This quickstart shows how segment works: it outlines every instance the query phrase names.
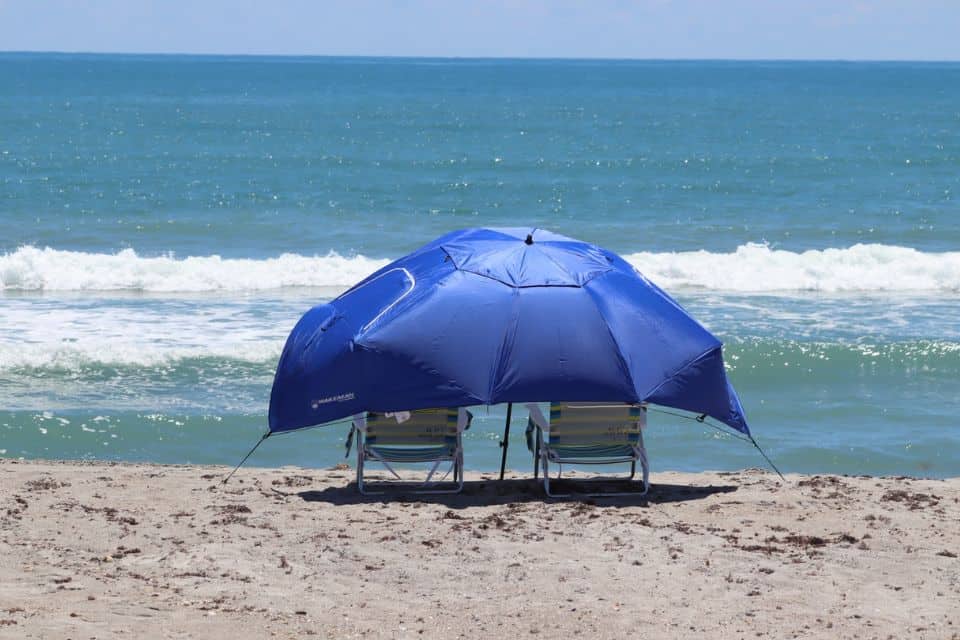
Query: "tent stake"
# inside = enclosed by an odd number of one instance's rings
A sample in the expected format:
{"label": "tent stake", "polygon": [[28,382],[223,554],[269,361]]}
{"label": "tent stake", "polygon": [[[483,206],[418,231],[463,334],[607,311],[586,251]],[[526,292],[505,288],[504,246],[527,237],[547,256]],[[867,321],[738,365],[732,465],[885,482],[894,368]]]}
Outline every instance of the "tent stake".
{"label": "tent stake", "polygon": [[236,472],[246,461],[255,450],[259,447],[261,443],[265,440],[271,435],[271,431],[267,431],[261,438],[243,458],[237,466],[228,475],[222,482],[222,484],[226,484],[228,481]]}
{"label": "tent stake", "polygon": [[500,444],[503,450],[499,480],[503,481],[504,477],[507,456],[508,442],[510,428],[512,409],[512,403],[508,403],[505,426],[504,437]]}

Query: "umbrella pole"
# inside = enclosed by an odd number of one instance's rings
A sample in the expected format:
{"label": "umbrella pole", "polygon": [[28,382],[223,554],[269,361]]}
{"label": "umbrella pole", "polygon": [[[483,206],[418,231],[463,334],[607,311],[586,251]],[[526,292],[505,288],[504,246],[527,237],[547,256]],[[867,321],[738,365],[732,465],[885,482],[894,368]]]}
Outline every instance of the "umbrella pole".
{"label": "umbrella pole", "polygon": [[499,480],[504,480],[505,466],[506,462],[511,419],[512,409],[512,403],[508,403],[505,426],[504,437],[500,444],[502,450],[502,457]]}

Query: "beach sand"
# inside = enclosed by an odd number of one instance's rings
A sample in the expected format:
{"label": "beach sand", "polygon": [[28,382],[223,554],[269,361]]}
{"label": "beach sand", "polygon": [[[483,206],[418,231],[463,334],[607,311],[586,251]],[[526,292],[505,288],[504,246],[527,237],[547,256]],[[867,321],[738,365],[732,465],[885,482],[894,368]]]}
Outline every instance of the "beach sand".
{"label": "beach sand", "polygon": [[469,474],[463,496],[363,498],[356,493],[351,469],[244,468],[226,485],[219,484],[228,468],[4,460],[0,462],[0,638],[212,638],[301,637],[430,638],[553,637],[742,638],[960,638],[960,479],[939,480],[789,475],[787,484],[759,469],[732,473],[655,473],[650,498],[547,500],[526,474],[498,484],[491,474]]}

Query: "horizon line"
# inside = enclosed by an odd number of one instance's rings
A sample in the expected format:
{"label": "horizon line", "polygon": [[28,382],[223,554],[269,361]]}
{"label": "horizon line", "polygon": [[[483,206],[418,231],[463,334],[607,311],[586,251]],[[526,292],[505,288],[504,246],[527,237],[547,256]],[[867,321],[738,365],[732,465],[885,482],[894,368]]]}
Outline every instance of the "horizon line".
{"label": "horizon line", "polygon": [[551,61],[667,62],[794,62],[798,63],[821,62],[864,63],[918,63],[941,64],[959,63],[960,59],[950,59],[918,58],[914,59],[876,58],[783,58],[687,57],[619,57],[597,56],[559,56],[427,55],[377,54],[316,53],[225,53],[203,52],[151,52],[64,50],[0,50],[0,55],[110,56],[240,58],[309,58],[328,59],[332,58],[369,59],[475,61],[482,60]]}

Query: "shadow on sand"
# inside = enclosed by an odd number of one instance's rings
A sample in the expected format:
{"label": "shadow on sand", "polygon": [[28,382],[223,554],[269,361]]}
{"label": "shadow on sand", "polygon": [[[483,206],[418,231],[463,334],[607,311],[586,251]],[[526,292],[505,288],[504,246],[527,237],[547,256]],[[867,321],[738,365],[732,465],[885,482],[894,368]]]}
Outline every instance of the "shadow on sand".
{"label": "shadow on sand", "polygon": [[[739,487],[732,485],[719,485],[699,486],[664,484],[652,484],[647,495],[590,496],[576,493],[566,498],[551,498],[545,495],[539,482],[532,479],[509,479],[504,481],[490,480],[466,481],[461,494],[417,494],[397,488],[380,495],[361,495],[353,482],[344,487],[332,487],[317,491],[305,491],[294,494],[308,502],[320,502],[336,505],[389,503],[393,502],[442,504],[455,509],[461,508],[531,502],[584,502],[609,506],[645,506],[649,504],[661,504],[703,499],[715,494],[735,492]],[[626,491],[623,482],[612,481],[608,483],[590,483],[589,491]],[[561,480],[559,484],[551,483],[557,491],[584,491],[584,485],[572,480]]]}

